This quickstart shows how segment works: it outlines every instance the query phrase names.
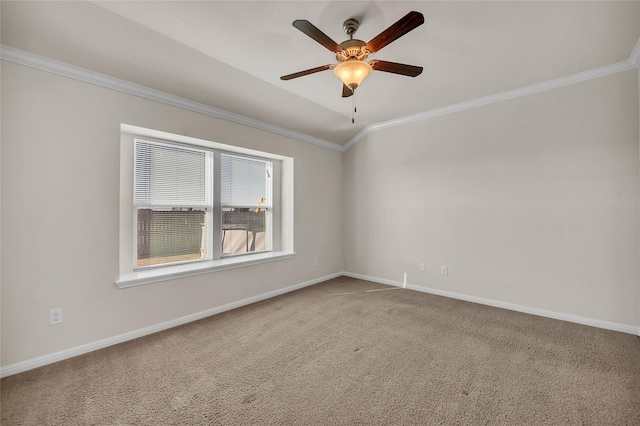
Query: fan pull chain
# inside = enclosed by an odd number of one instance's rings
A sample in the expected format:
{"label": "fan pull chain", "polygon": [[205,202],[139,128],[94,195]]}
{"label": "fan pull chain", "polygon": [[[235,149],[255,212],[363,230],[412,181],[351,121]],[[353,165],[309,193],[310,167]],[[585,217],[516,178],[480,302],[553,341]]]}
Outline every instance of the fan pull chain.
{"label": "fan pull chain", "polygon": [[353,90],[353,95],[352,102],[353,106],[352,119],[352,124],[356,123],[355,122],[355,115],[357,111],[356,100],[356,90]]}

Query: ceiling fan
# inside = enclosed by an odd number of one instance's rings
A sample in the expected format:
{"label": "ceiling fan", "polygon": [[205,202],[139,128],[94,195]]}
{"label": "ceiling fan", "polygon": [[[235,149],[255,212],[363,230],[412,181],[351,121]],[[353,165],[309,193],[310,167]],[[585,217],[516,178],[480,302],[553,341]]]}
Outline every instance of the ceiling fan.
{"label": "ceiling fan", "polygon": [[350,39],[338,44],[307,20],[295,20],[292,25],[331,51],[335,53],[339,64],[329,64],[279,77],[283,80],[289,80],[333,68],[335,75],[341,79],[343,83],[342,97],[348,97],[353,95],[356,89],[373,70],[386,72],[413,77],[420,75],[423,69],[422,67],[374,59],[368,62],[363,62],[366,58],[424,23],[424,16],[419,12],[411,11],[395,23],[367,43],[353,38],[360,24],[356,19],[349,19],[344,22],[344,30]]}

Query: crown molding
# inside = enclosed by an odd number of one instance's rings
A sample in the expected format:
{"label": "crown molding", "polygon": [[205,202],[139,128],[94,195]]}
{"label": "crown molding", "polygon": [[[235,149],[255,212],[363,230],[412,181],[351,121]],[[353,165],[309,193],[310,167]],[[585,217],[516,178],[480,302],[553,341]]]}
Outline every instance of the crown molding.
{"label": "crown molding", "polygon": [[628,60],[631,63],[637,68],[640,67],[640,38],[639,38],[636,43],[633,50],[632,51]]}
{"label": "crown molding", "polygon": [[2,44],[0,48],[0,59],[103,87],[195,112],[283,136],[337,151],[344,151],[344,147],[338,144],[275,125],[264,122],[208,105],[177,96],[158,90],[59,61],[43,56]]}
{"label": "crown molding", "polygon": [[5,45],[0,45],[0,59],[119,91],[232,122],[341,152],[345,152],[370,133],[387,128],[394,127],[483,106],[562,87],[634,69],[640,67],[640,37],[627,60],[547,81],[430,110],[370,125],[361,130],[344,145],[339,144],[254,119],[134,83],[89,70]]}
{"label": "crown molding", "polygon": [[638,68],[640,60],[640,38],[628,60],[627,60],[589,70],[559,78],[491,95],[406,116],[370,125],[363,129],[344,145],[344,151],[348,150],[368,134],[378,130],[407,124],[470,109],[550,90],[590,80]]}

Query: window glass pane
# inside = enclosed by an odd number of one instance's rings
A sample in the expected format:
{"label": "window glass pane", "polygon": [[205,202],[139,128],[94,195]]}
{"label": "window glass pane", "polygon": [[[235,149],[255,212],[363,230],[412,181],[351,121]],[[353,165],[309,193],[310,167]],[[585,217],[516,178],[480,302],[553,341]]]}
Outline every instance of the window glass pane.
{"label": "window glass pane", "polygon": [[263,161],[221,154],[221,201],[222,205],[245,205],[268,204],[266,187],[267,177],[267,163]]}
{"label": "window glass pane", "polygon": [[169,263],[204,259],[206,252],[206,209],[173,209],[169,210],[149,209],[138,209],[138,216],[137,266],[141,267]]}
{"label": "window glass pane", "polygon": [[207,152],[183,148],[176,146],[168,146],[144,141],[136,140],[135,185],[135,201],[137,205],[192,206],[201,206],[209,204],[208,168],[210,163]]}
{"label": "window glass pane", "polygon": [[267,209],[229,208],[224,208],[222,213],[223,227],[222,247],[223,255],[227,255],[266,250],[266,229]]}

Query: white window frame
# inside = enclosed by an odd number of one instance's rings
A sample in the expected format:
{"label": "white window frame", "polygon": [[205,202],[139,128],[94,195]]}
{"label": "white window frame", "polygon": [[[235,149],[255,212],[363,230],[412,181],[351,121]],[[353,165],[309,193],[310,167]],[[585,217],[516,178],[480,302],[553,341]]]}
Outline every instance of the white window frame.
{"label": "white window frame", "polygon": [[[295,256],[293,248],[293,158],[275,154],[174,134],[123,124],[121,128],[120,238],[120,273],[116,285],[122,288],[253,265],[291,258]],[[178,145],[213,151],[213,214],[207,216],[211,220],[208,244],[211,249],[211,259],[168,264],[138,268],[135,254],[137,250],[137,223],[133,200],[133,171],[134,139]],[[215,177],[220,167],[220,154],[225,154],[262,160],[271,162],[272,166],[271,172],[273,193],[268,195],[271,199],[268,229],[269,239],[268,251],[264,251],[222,256],[222,244],[213,244],[215,233],[213,224],[219,224],[219,236],[222,231],[222,208],[220,202],[220,179]]]}

